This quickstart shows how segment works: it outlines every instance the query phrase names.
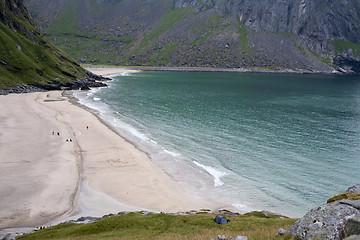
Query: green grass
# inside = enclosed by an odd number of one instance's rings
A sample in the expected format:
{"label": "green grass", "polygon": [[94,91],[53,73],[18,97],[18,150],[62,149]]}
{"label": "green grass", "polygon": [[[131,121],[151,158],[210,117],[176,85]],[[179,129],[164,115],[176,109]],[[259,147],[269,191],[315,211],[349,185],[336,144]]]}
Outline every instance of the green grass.
{"label": "green grass", "polygon": [[[206,23],[207,24],[200,24],[192,27],[192,30],[194,33],[201,34],[201,37],[192,42],[192,45],[195,46],[204,42],[209,36],[213,35],[216,30],[217,32],[221,19],[221,17],[217,14],[213,14],[215,15],[210,16]],[[230,26],[228,24],[220,27],[221,31],[222,30],[228,26]]]}
{"label": "green grass", "polygon": [[179,45],[179,43],[172,43],[174,44],[167,43],[169,44],[165,44],[159,52],[155,52],[150,58],[150,61],[146,64],[152,66],[156,65],[161,66],[165,66],[171,63],[170,56],[170,55]]}
{"label": "green grass", "polygon": [[131,55],[136,55],[140,53],[141,51],[145,51],[151,46],[153,42],[157,39],[163,34],[170,29],[178,22],[183,19],[184,19],[192,14],[192,8],[188,7],[189,8],[184,8],[174,9],[168,12],[161,18],[161,22],[160,26],[146,35],[141,42],[138,48],[132,52],[131,51]]}
{"label": "green grass", "polygon": [[237,17],[238,25],[239,23],[239,28],[238,32],[240,35],[240,44],[239,48],[247,55],[250,53],[249,42],[248,36],[247,33],[247,29],[245,25],[240,21],[239,17]]}
{"label": "green grass", "polygon": [[[321,62],[331,67],[334,67],[334,65],[331,58],[328,56],[330,55],[322,54],[317,53],[309,48],[308,47],[308,51],[314,56]],[[306,54],[305,56],[307,56]]]}
{"label": "green grass", "polygon": [[46,28],[46,33],[50,34],[65,33],[69,34],[73,34],[76,32],[78,19],[77,16],[77,12],[78,6],[75,5],[79,3],[76,1],[71,1],[72,6],[61,13],[61,15],[56,16],[54,20],[51,22],[50,26]]}
{"label": "green grass", "polygon": [[336,54],[339,54],[344,52],[348,52],[350,48],[351,50],[352,48],[353,53],[355,57],[359,57],[360,55],[360,45],[344,40],[333,40],[333,44],[335,49]]}
{"label": "green grass", "polygon": [[226,217],[232,221],[223,225],[216,224],[213,220],[216,216],[213,214],[201,213],[194,215],[180,215],[176,216],[164,214],[152,214],[144,215],[140,213],[130,213],[125,215],[111,217],[89,224],[62,224],[27,235],[17,238],[20,239],[100,239],[206,239],[208,240],[219,235],[231,236],[235,237],[239,235],[247,236],[251,239],[286,239],[279,237],[274,237],[280,227],[286,229],[294,223],[297,219],[282,218],[279,216],[271,215],[267,216],[262,213],[251,213],[234,217]]}
{"label": "green grass", "polygon": [[162,17],[160,26],[153,31],[145,37],[141,44],[147,45],[148,43],[157,38],[168,30],[172,27],[179,21],[191,15],[192,9],[190,8],[179,8],[168,12]]}
{"label": "green grass", "polygon": [[[63,51],[69,53],[72,57],[85,58],[89,61],[92,60],[99,64],[107,64],[110,62],[116,62],[117,56],[118,53],[128,48],[134,42],[134,38],[125,37],[121,37],[105,36],[101,34],[97,34],[89,32],[78,31],[74,34],[65,34],[58,33],[57,35],[51,36],[51,40]],[[114,47],[114,43],[120,42],[119,41],[123,43],[118,47]]]}
{"label": "green grass", "polygon": [[85,71],[75,64],[65,55],[48,43],[29,22],[23,19],[15,17],[16,20],[21,27],[16,31],[9,28],[0,22],[0,89],[5,89],[23,84],[34,85],[43,85],[56,78],[64,82],[70,81],[85,75]]}
{"label": "green grass", "polygon": [[[79,1],[72,1],[70,7],[57,15],[48,27],[44,29],[44,33],[58,48],[67,53],[73,58],[86,59],[87,63],[91,61],[102,64],[107,64],[111,62],[115,62],[118,58],[118,53],[124,51],[130,47],[135,39],[133,38],[122,36],[110,36],[102,34],[102,28],[97,29],[98,32],[92,32],[78,27],[78,17]],[[99,9],[103,9],[102,5],[97,4],[95,0],[88,1],[90,11],[92,15],[96,15]],[[121,46],[113,47],[119,43],[121,41]]]}

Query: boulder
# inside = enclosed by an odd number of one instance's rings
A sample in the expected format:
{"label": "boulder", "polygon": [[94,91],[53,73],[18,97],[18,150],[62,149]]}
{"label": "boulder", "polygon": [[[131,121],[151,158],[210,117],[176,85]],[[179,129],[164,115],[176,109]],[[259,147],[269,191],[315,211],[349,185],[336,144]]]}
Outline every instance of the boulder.
{"label": "boulder", "polygon": [[[339,239],[343,239],[352,235],[360,235],[360,200],[355,200],[339,199],[310,210],[307,214],[292,225],[285,234],[295,236],[301,239],[331,239],[335,240]],[[359,184],[348,189],[347,192],[351,191],[355,191],[354,193],[359,190]]]}

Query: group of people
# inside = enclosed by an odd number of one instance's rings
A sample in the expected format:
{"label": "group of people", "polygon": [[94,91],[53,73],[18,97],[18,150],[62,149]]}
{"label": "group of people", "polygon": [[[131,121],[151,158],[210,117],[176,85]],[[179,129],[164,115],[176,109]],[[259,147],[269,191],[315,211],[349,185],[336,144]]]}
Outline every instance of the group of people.
{"label": "group of people", "polygon": [[[60,136],[60,133],[58,132],[52,131],[52,135],[55,135]],[[66,142],[72,142],[74,141],[70,138],[71,139],[66,139]],[[89,129],[88,125],[87,127],[86,125],[87,131]]]}

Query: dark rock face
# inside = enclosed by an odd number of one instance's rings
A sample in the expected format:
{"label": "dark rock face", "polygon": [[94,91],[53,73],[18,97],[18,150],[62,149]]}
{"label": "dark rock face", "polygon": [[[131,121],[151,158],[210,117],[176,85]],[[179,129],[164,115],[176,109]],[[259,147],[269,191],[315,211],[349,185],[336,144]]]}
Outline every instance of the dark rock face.
{"label": "dark rock face", "polygon": [[332,0],[328,1],[314,0],[266,0],[262,1],[242,0],[223,0],[219,1],[203,0],[174,0],[176,7],[196,6],[200,11],[210,8],[215,8],[218,14],[223,17],[231,14],[239,17],[240,21],[255,31],[276,32],[286,32],[310,38],[314,40],[321,41],[334,38],[337,39],[346,39],[355,43],[360,43],[360,20],[359,16],[360,12],[360,6],[359,1],[355,0],[344,1]]}
{"label": "dark rock face", "polygon": [[352,58],[342,57],[343,56],[338,56],[334,58],[334,64],[335,64],[343,69],[344,69],[345,72],[349,72],[350,71],[356,73],[360,73],[360,61],[358,61]]}
{"label": "dark rock face", "polygon": [[[310,72],[323,72],[330,73],[335,70],[344,72],[359,73],[360,49],[360,4],[358,0],[264,0],[260,1],[246,0],[98,0],[92,5],[83,0],[27,0],[26,3],[38,24],[58,46],[67,49],[72,56],[83,62],[90,63],[109,63],[118,65],[167,66],[233,68],[246,68],[306,70]],[[73,17],[77,20],[66,30],[55,16],[69,15],[69,8],[74,9]],[[94,34],[102,37],[102,43],[91,41]],[[345,41],[343,45],[336,47],[333,41]],[[59,32],[55,32],[57,24],[61,25]],[[95,58],[91,51],[100,52]],[[84,43],[89,46],[79,51]],[[358,49],[354,49],[354,44]]]}
{"label": "dark rock face", "polygon": [[[295,236],[301,239],[343,239],[352,235],[360,235],[360,200],[337,200],[339,201],[332,202],[313,209],[291,226],[286,233],[290,235]],[[359,185],[354,186],[348,189],[355,189],[355,192],[359,190]]]}

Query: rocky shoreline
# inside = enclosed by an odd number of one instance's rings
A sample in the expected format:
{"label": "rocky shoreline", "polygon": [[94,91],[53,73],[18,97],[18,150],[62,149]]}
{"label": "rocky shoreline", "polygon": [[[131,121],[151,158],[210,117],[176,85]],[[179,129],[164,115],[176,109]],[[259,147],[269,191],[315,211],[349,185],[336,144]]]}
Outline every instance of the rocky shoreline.
{"label": "rocky shoreline", "polygon": [[68,82],[64,83],[57,79],[53,80],[49,83],[45,85],[29,85],[23,84],[16,87],[3,90],[0,89],[0,95],[16,94],[36,92],[40,92],[54,90],[88,90],[95,87],[104,87],[108,86],[103,82],[111,80],[111,79],[100,76],[93,74],[89,74],[85,79]]}

